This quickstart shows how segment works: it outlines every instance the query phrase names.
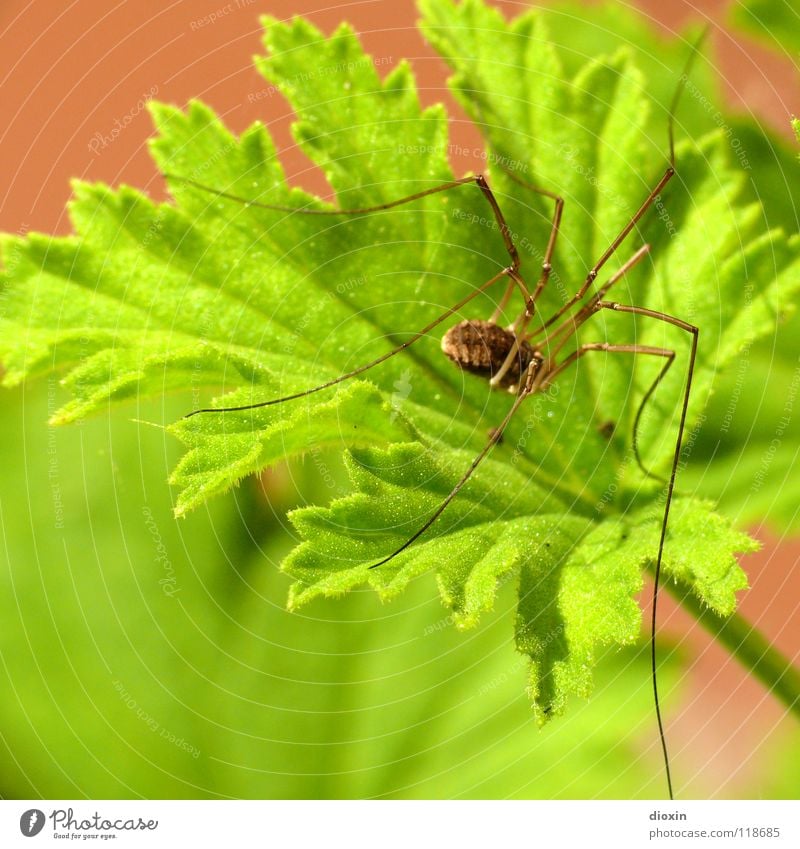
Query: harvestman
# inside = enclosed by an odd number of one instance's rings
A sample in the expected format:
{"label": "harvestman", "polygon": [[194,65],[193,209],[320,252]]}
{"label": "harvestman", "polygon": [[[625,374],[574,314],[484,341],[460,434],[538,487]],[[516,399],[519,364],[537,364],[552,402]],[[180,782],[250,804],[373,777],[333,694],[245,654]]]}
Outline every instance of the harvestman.
{"label": "harvestman", "polygon": [[[686,418],[697,351],[699,328],[679,318],[647,308],[605,300],[605,296],[651,249],[644,244],[601,286],[584,301],[600,272],[675,175],[674,115],[688,72],[706,32],[702,34],[689,58],[669,109],[669,166],[637,210],[588,273],[580,289],[534,331],[527,330],[536,312],[536,302],[549,281],[564,205],[563,197],[536,186],[507,171],[509,177],[525,188],[553,201],[554,209],[540,275],[531,292],[520,271],[520,257],[500,207],[484,175],[470,175],[376,206],[331,210],[304,209],[251,201],[176,175],[164,174],[167,179],[252,207],[314,216],[363,215],[391,209],[428,196],[474,183],[490,207],[510,259],[510,264],[393,350],[345,374],[317,386],[283,397],[240,406],[197,409],[186,416],[251,410],[291,401],[327,389],[369,370],[411,346],[503,278],[507,278],[506,290],[489,320],[463,320],[448,330],[442,340],[442,351],[461,369],[488,379],[490,387],[515,393],[515,400],[500,424],[493,428],[482,451],[431,516],[402,546],[369,568],[381,567],[414,543],[437,520],[498,441],[525,398],[547,388],[561,372],[590,352],[652,356],[665,361],[640,403],[633,424],[633,450],[637,462],[647,476],[654,477],[644,466],[638,449],[637,432],[643,410],[677,356],[673,349],[636,344],[582,343],[560,360],[556,359],[584,322],[603,309],[641,316],[675,326],[691,335],[691,346],[678,430],[667,488],[656,559],[651,610],[650,654],[655,707],[670,799],[674,799],[669,759],[658,694],[656,648],[657,605],[664,546]],[[524,299],[524,307],[508,328],[497,323],[517,289]]]}

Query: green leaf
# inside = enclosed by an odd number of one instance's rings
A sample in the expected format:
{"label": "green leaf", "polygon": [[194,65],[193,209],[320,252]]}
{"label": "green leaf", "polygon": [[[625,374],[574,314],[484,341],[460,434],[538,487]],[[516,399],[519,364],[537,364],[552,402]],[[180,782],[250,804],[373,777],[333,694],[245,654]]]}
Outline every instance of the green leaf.
{"label": "green leaf", "polygon": [[[571,695],[587,696],[591,688],[591,671],[599,646],[635,643],[641,630],[641,611],[633,599],[642,587],[642,565],[657,548],[663,511],[657,507],[614,516],[598,524],[557,513],[531,516],[499,477],[492,493],[492,513],[476,497],[481,490],[469,486],[439,535],[407,550],[379,569],[371,570],[368,565],[406,540],[452,484],[447,480],[439,491],[419,493],[419,482],[438,477],[430,461],[412,447],[396,446],[388,452],[359,452],[349,465],[360,494],[335,501],[329,509],[305,508],[292,513],[293,524],[307,540],[286,559],[284,567],[296,579],[290,602],[295,608],[320,596],[336,596],[367,582],[387,600],[406,590],[423,572],[435,571],[443,600],[453,611],[453,622],[460,628],[474,627],[481,615],[492,608],[499,587],[511,580],[518,588],[516,636],[518,649],[531,659],[529,690],[540,721],[563,711]],[[735,593],[748,584],[732,553],[755,551],[758,546],[701,502],[685,498],[674,503],[665,571],[691,585],[700,600],[722,616],[735,610]]]}
{"label": "green leaf", "polygon": [[[57,369],[73,397],[52,419],[69,422],[114,401],[191,388],[186,411],[206,406],[213,387],[217,406],[238,406],[299,392],[382,356],[502,270],[510,261],[486,200],[472,183],[366,216],[303,215],[290,210],[336,208],[287,185],[271,137],[257,124],[236,140],[208,108],[194,102],[186,111],[156,105],[154,154],[177,203],[155,205],[136,191],[78,184],[70,210],[76,237],[6,239],[0,350],[8,384]],[[514,400],[445,362],[436,329],[405,352],[339,388],[244,412],[196,415],[166,425],[189,449],[174,473],[180,514],[281,458],[301,456],[315,447],[347,449],[354,493],[329,505],[296,511],[292,519],[305,540],[287,560],[294,606],[366,583],[391,598],[423,572],[435,570],[442,598],[465,628],[492,607],[498,584],[518,582],[517,641],[532,663],[530,687],[540,719],[562,710],[571,694],[588,692],[593,659],[603,646],[632,643],[639,631],[641,570],[654,558],[659,526],[659,488],[631,463],[631,431],[636,409],[661,365],[644,357],[587,355],[548,391],[525,402],[494,451],[424,538],[380,569],[369,569],[418,530],[462,475]],[[577,290],[590,267],[636,210],[661,173],[642,135],[647,119],[646,82],[624,53],[597,58],[566,80],[541,18],[528,12],[509,24],[482,3],[425,2],[426,31],[456,70],[455,93],[486,130],[497,168],[490,177],[522,255],[522,274],[535,282],[549,234],[552,204],[509,178],[508,169],[564,195],[566,206],[551,282],[536,305],[544,316]],[[679,315],[702,328],[689,419],[702,412],[718,370],[766,332],[800,286],[799,242],[762,228],[760,207],[739,202],[743,179],[729,168],[721,132],[679,147],[679,179],[603,272],[610,275],[647,238],[653,254],[615,290],[620,300]],[[346,25],[328,38],[298,18],[289,24],[267,20],[262,72],[285,93],[298,116],[295,138],[312,161],[324,170],[340,207],[379,205],[448,181],[446,116],[440,106],[422,110],[406,64],[382,79]],[[730,612],[744,579],[731,557],[751,544],[702,503],[686,498],[670,528],[664,566],[714,609]],[[679,360],[655,393],[638,433],[645,461],[657,474],[669,469],[675,442],[688,345],[683,333],[664,323],[604,312],[584,328],[580,341],[608,340],[676,349]],[[459,317],[487,317],[502,294],[502,283],[459,311]],[[267,210],[229,196],[284,207]]]}
{"label": "green leaf", "polygon": [[796,63],[800,60],[800,2],[796,0],[742,0],[731,7],[731,22],[752,33],[772,46],[778,46],[782,51],[791,53]]}
{"label": "green leaf", "polygon": [[[784,316],[773,335],[744,350],[728,373],[720,380],[705,412],[705,419],[695,436],[691,460],[684,474],[685,484],[716,499],[724,510],[740,524],[767,523],[779,533],[796,533],[800,528],[800,513],[790,483],[800,472],[800,453],[797,449],[800,427],[794,412],[799,379],[796,342],[800,323],[796,316],[787,322]],[[778,198],[788,183],[797,184],[799,169],[797,148],[780,154],[781,162],[772,179],[765,181],[763,173],[759,178],[760,191],[768,193],[771,198]],[[791,208],[786,221],[793,230],[797,229],[796,210]],[[777,153],[765,139],[762,161]],[[752,129],[750,135],[746,138],[757,137]],[[799,132],[796,120],[792,126]]]}
{"label": "green leaf", "polygon": [[[137,428],[123,417],[100,417],[73,428],[47,428],[46,416],[65,396],[53,379],[6,392],[0,424],[0,514],[3,536],[0,591],[0,667],[3,794],[8,798],[250,798],[632,798],[651,799],[663,793],[663,777],[653,721],[649,658],[639,647],[604,652],[597,668],[598,687],[587,705],[574,700],[563,721],[536,728],[525,692],[525,665],[507,637],[516,587],[506,582],[493,612],[465,638],[442,607],[431,575],[416,582],[389,608],[368,592],[316,604],[312,616],[289,614],[284,608],[288,580],[276,566],[294,539],[266,504],[300,503],[319,490],[315,463],[294,464],[289,477],[247,482],[231,496],[174,523],[165,478],[180,446],[156,428]],[[747,774],[719,776],[698,746],[672,752],[686,795],[795,798],[797,784],[794,729],[773,729],[767,750],[749,754]],[[663,650],[659,679],[668,719],[693,699],[681,653]],[[173,397],[166,412],[179,415],[184,402]],[[154,416],[163,400],[158,398],[140,412]]]}
{"label": "green leaf", "polygon": [[[734,366],[718,376],[701,428],[694,435],[688,467],[684,470],[682,485],[718,502],[721,509],[739,524],[767,523],[779,534],[800,531],[800,515],[789,482],[800,472],[800,455],[795,449],[798,435],[794,420],[777,435],[775,426],[785,414],[784,403],[792,394],[800,316],[787,321],[785,315],[773,331],[738,355]],[[765,224],[793,233],[800,233],[800,221],[796,188],[797,146],[748,115],[731,114],[719,89],[711,62],[696,61],[677,115],[677,135],[719,127],[726,136],[729,165],[747,174],[746,194],[762,204]],[[623,46],[631,52],[647,80],[648,92],[655,105],[647,125],[648,140],[660,143],[666,134],[666,112],[686,60],[688,47],[698,35],[696,29],[687,29],[680,37],[665,39],[639,11],[614,3],[594,5],[590,17],[584,7],[568,2],[558,2],[544,12],[553,42],[560,47],[565,68],[576,71],[584,57]]]}
{"label": "green leaf", "polygon": [[189,508],[206,500],[210,495],[226,490],[240,478],[274,464],[283,457],[304,454],[310,445],[319,450],[341,444],[343,420],[353,422],[348,429],[348,444],[367,446],[394,436],[399,439],[409,435],[409,427],[402,427],[402,421],[387,423],[387,411],[380,395],[374,388],[362,383],[355,383],[342,390],[335,399],[316,404],[313,409],[301,408],[285,418],[265,424],[254,439],[255,417],[252,412],[226,416],[224,429],[210,416],[178,422],[171,430],[194,447],[183,457],[170,481],[181,488],[182,495],[176,512],[181,515]]}

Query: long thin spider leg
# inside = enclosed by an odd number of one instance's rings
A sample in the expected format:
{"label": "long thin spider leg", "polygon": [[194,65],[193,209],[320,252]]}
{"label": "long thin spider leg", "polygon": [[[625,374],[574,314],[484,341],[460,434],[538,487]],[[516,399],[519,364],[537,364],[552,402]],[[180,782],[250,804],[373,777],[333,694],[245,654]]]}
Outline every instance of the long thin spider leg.
{"label": "long thin spider leg", "polygon": [[544,389],[552,383],[554,379],[568,367],[591,351],[601,351],[609,353],[620,353],[653,355],[667,358],[675,356],[675,352],[669,349],[652,346],[639,345],[634,343],[626,344],[614,344],[606,342],[582,343],[576,350],[571,353],[560,363],[548,373],[546,378],[542,382],[540,388]]}
{"label": "long thin spider leg", "polygon": [[[587,304],[576,314],[568,319],[539,344],[548,350],[553,359],[580,325],[600,309],[612,309],[611,305],[601,300],[626,273],[650,252],[650,245],[644,245],[595,293]],[[666,479],[652,472],[645,466],[639,449],[638,436],[638,426],[645,407],[674,361],[672,359],[667,361],[640,402],[634,421],[632,436],[632,446],[637,464],[645,475],[666,484]],[[556,341],[560,335],[564,337],[560,341]]]}
{"label": "long thin spider leg", "polygon": [[294,207],[249,200],[227,192],[210,187],[192,179],[169,173],[162,174],[167,180],[180,182],[202,191],[251,207],[289,213],[322,216],[331,216],[364,215],[391,209],[413,201],[471,183],[477,185],[492,210],[506,249],[511,259],[511,266],[516,272],[520,265],[519,255],[508,226],[498,203],[486,180],[482,174],[472,175],[442,183],[428,189],[410,194],[389,202],[366,207],[323,210]]}
{"label": "long thin spider leg", "polygon": [[343,375],[306,390],[278,398],[255,403],[237,406],[199,409],[186,414],[184,419],[203,413],[237,412],[275,405],[310,395],[328,388],[365,372],[389,359],[396,354],[408,348],[487,289],[503,276],[511,274],[511,270],[507,268],[499,273],[441,314],[437,318],[415,333],[412,337],[381,356]]}
{"label": "long thin spider leg", "polygon": [[[598,301],[596,309],[606,309],[640,315],[670,324],[692,335],[692,341],[686,393],[678,438],[678,455],[680,443],[682,439],[689,393],[693,376],[699,332],[697,327],[676,317],[657,311],[641,307],[611,302]],[[640,454],[638,443],[638,429],[643,412],[646,405],[669,369],[671,361],[661,371],[641,401],[634,420],[633,433],[633,446],[635,458],[639,466],[645,474],[666,484],[670,481],[660,477],[649,471],[645,466]],[[671,477],[673,484],[677,466],[677,458],[674,462],[675,468]]]}
{"label": "long thin spider leg", "polygon": [[504,431],[524,399],[536,389],[536,378],[537,368],[541,365],[541,360],[534,360],[528,368],[525,381],[510,409],[499,426],[493,429],[485,446],[472,462],[470,466],[455,486],[425,523],[407,540],[397,549],[385,558],[368,568],[373,569],[384,565],[409,547],[423,534],[430,528],[461,490],[490,451],[501,439]]}
{"label": "long thin spider leg", "polygon": [[[645,466],[640,454],[638,442],[638,430],[642,414],[648,402],[675,361],[675,353],[669,349],[657,349],[653,351],[642,350],[642,346],[638,346],[639,350],[632,353],[660,353],[667,358],[665,363],[642,398],[636,413],[632,430],[632,445],[635,459],[640,469],[645,475],[667,485],[667,480],[652,472]],[[577,358],[574,354],[558,367],[558,372]],[[610,350],[597,346],[605,343],[590,343],[588,350]]]}
{"label": "long thin spider leg", "polygon": [[648,477],[658,481],[663,484],[668,484],[666,479],[652,472],[645,466],[640,453],[638,439],[638,434],[641,417],[647,404],[674,362],[674,357],[666,362],[664,366],[653,381],[641,401],[637,410],[634,420],[632,432],[632,445],[635,459],[642,472]]}
{"label": "long thin spider leg", "polygon": [[629,260],[625,262],[593,296],[590,302],[592,304],[599,303],[608,291],[620,281],[626,274],[646,256],[650,253],[651,247],[649,244],[644,244],[637,250]]}
{"label": "long thin spider leg", "polygon": [[[661,711],[657,682],[656,644],[655,638],[657,619],[657,604],[662,557],[674,481],[688,399],[688,388],[691,383],[691,371],[685,396],[673,466],[664,512],[656,564],[652,602],[651,635],[650,639],[651,673],[657,722],[670,800],[674,800],[670,763]],[[635,345],[612,345],[608,343],[588,343],[581,346],[552,371],[544,385],[569,365],[590,351],[603,351],[615,353],[648,354],[667,358],[666,364],[659,375],[658,382],[675,358],[675,352],[669,349]],[[690,367],[693,370],[694,345]],[[638,413],[635,421],[638,425]]]}
{"label": "long thin spider leg", "polygon": [[[686,421],[696,359],[699,335],[699,328],[674,316],[646,308],[612,302],[599,302],[596,309],[606,309],[640,315],[668,323],[691,334],[692,340],[680,418],[667,489],[655,568],[652,601],[650,650],[654,700],[670,800],[674,798],[669,759],[658,691],[657,675],[656,632],[658,599],[665,541]],[[661,350],[663,356],[669,356],[669,361],[661,371],[640,405],[634,421],[634,433],[636,433],[644,406],[663,378],[675,355],[670,349],[650,349],[652,353]],[[645,353],[644,346],[640,346],[639,353]],[[638,346],[619,346],[631,349]],[[552,371],[547,381],[555,375]],[[571,358],[578,354],[579,348]]]}

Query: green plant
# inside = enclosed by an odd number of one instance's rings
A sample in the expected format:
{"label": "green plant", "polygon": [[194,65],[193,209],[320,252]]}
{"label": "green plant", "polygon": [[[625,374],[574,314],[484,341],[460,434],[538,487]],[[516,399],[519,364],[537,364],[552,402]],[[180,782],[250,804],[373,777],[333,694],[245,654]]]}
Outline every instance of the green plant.
{"label": "green plant", "polygon": [[[570,694],[588,694],[595,657],[610,645],[632,645],[639,637],[641,616],[635,597],[654,554],[660,518],[659,487],[643,478],[629,461],[632,414],[653,373],[645,364],[596,361],[564,377],[559,394],[532,400],[501,445],[439,523],[413,548],[377,571],[367,567],[402,542],[447,492],[511,402],[451,369],[432,340],[334,392],[268,410],[178,420],[167,428],[189,447],[173,475],[181,515],[274,461],[318,449],[346,451],[353,492],[327,506],[298,509],[291,518],[305,541],[285,559],[293,607],[367,583],[388,599],[408,589],[423,573],[436,572],[441,596],[462,628],[487,615],[504,583],[516,583],[516,645],[531,660],[529,689],[540,720],[563,711]],[[303,389],[390,349],[389,336],[417,329],[503,265],[502,245],[476,192],[466,188],[383,214],[340,223],[258,209],[193,190],[178,180],[171,185],[178,206],[155,205],[134,190],[78,185],[71,211],[78,237],[62,240],[34,235],[4,242],[4,307],[0,354],[9,384],[58,370],[73,396],[52,419],[71,422],[116,400],[222,385],[227,406]],[[502,161],[518,164],[569,199],[555,267],[570,291],[641,200],[663,158],[663,137],[643,139],[648,107],[644,79],[623,53],[593,62],[568,82],[539,18],[528,14],[509,25],[481,3],[424,3],[426,33],[455,68],[454,88],[466,108],[487,127],[491,150]],[[663,214],[650,216],[640,237],[653,243],[653,263],[631,276],[629,298],[700,324],[703,336],[691,411],[695,422],[704,409],[718,371],[772,327],[800,285],[799,240],[763,230],[758,206],[741,202],[744,181],[730,167],[723,137],[716,132],[678,149],[682,184],[665,195]],[[302,20],[287,25],[266,21],[268,55],[259,67],[289,98],[298,113],[297,137],[311,158],[324,169],[342,207],[379,203],[449,178],[444,110],[420,108],[406,65],[381,80],[350,30],[342,27],[328,40]],[[259,125],[235,140],[207,108],[194,103],[186,113],[160,105],[153,110],[160,135],[152,147],[161,169],[255,201],[323,209],[321,201],[286,186],[269,136]],[[754,545],[703,501],[684,495],[676,501],[665,567],[678,591],[735,622],[735,593],[746,584],[733,555]],[[535,250],[547,240],[547,209],[499,171],[492,174],[512,227]],[[676,369],[657,395],[640,432],[649,465],[663,471],[671,455],[663,422],[676,423],[674,405],[683,377]],[[685,348],[684,340],[665,329],[613,318],[602,331],[610,337]],[[758,670],[790,703],[798,694],[779,657]],[[411,393],[398,404],[396,385],[411,381]],[[752,281],[751,297],[741,299],[741,279]],[[489,313],[487,299],[473,305],[476,317]],[[610,441],[599,426],[616,423]],[[515,73],[492,60],[503,55]],[[390,283],[391,303],[378,295]],[[630,238],[619,257],[639,244]],[[535,440],[524,434],[534,419]]]}

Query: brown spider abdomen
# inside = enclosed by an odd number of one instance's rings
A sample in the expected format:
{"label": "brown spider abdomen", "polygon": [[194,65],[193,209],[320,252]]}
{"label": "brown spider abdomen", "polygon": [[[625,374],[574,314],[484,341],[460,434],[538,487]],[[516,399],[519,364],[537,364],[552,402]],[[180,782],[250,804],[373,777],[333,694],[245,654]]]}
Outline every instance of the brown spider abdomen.
{"label": "brown spider abdomen", "polygon": [[[445,333],[441,345],[443,352],[457,365],[465,371],[491,379],[501,368],[513,346],[515,337],[512,332],[492,322],[481,320],[470,320],[459,323]],[[510,366],[498,385],[504,388],[513,389],[517,387],[522,376],[533,358],[534,351],[528,343],[523,340]]]}

